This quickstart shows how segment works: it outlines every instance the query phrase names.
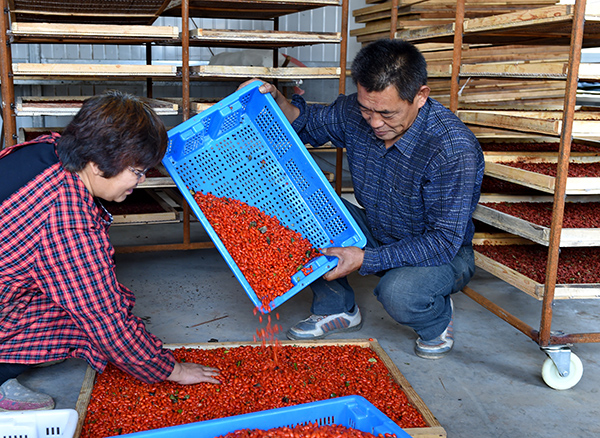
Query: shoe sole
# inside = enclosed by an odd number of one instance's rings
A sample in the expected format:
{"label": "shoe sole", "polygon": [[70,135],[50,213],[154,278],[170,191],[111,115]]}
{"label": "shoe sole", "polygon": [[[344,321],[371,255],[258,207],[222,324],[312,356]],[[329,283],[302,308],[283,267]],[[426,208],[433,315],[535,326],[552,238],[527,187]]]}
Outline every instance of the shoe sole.
{"label": "shoe sole", "polygon": [[311,335],[307,336],[295,335],[290,329],[286,333],[287,338],[291,340],[316,340],[325,338],[330,335],[338,333],[345,333],[357,331],[361,329],[363,325],[363,320],[358,324],[348,328],[340,329],[336,329],[325,333],[321,335],[317,335],[315,336]]}
{"label": "shoe sole", "polygon": [[415,346],[414,351],[417,356],[426,359],[440,359],[448,355],[452,350],[452,347],[450,350],[440,353],[429,352],[423,351],[419,349]]}

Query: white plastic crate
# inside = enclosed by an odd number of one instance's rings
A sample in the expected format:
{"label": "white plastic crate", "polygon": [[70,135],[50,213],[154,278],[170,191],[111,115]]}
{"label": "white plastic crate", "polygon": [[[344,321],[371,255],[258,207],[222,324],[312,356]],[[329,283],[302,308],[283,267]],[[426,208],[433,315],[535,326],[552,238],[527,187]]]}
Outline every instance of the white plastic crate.
{"label": "white plastic crate", "polygon": [[78,420],[78,412],[72,409],[55,409],[57,410],[0,412],[0,438],[72,438],[75,432]]}

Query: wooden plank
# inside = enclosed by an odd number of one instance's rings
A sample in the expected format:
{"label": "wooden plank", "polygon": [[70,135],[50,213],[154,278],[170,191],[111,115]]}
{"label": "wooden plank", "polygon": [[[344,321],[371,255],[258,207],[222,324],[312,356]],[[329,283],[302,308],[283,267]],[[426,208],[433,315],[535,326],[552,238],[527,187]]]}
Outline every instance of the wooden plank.
{"label": "wooden plank", "polygon": [[465,20],[463,27],[465,33],[481,32],[489,30],[512,29],[529,26],[536,24],[547,24],[553,22],[559,21],[563,22],[572,20],[574,11],[572,5],[557,5],[543,8],[539,8],[513,13],[470,19]]}
{"label": "wooden plank", "polygon": [[[131,213],[113,214],[113,226],[126,225],[160,223],[170,223],[179,222],[179,213],[161,197],[156,194],[154,190],[140,188],[139,190],[144,190],[146,194],[150,196],[163,210],[162,212],[142,213]],[[126,208],[127,198],[123,203],[118,206]]]}
{"label": "wooden plank", "polygon": [[[290,341],[286,340],[280,341],[281,345],[286,346],[311,347],[333,345],[354,345],[365,348],[370,348],[378,356],[388,369],[392,377],[405,393],[410,404],[416,408],[425,420],[427,427],[421,428],[406,428],[405,431],[414,438],[447,438],[446,432],[439,422],[431,412],[417,393],[402,374],[398,368],[376,340],[349,339],[346,340]],[[79,438],[82,430],[96,376],[96,372],[88,366],[77,402],[76,407],[79,416],[74,438]],[[187,343],[179,344],[165,344],[164,347],[169,349],[188,348],[212,349],[221,348],[233,348],[241,346],[261,346],[261,342],[214,342],[216,343],[191,344]]]}
{"label": "wooden plank", "polygon": [[282,47],[288,46],[290,47],[302,45],[319,44],[339,44],[341,40],[341,33],[337,32],[303,32],[281,31],[241,30],[225,29],[221,30],[209,29],[192,29],[190,32],[190,43],[225,44],[239,46],[240,44],[249,45],[261,43],[267,45]]}
{"label": "wooden plank", "polygon": [[[485,175],[515,183],[547,193],[554,193],[556,177],[545,175],[498,163],[486,161],[485,168]],[[566,183],[566,195],[591,195],[600,194],[600,178],[586,177],[568,177]]]}
{"label": "wooden plank", "polygon": [[477,251],[475,251],[475,263],[476,267],[484,270],[531,296],[539,300],[543,299],[543,285],[534,281],[520,273],[497,262],[483,255]]}
{"label": "wooden plank", "polygon": [[[255,19],[262,20],[271,19],[285,15],[296,13],[327,6],[341,6],[341,0],[255,0],[251,1],[245,0],[189,0],[189,13],[190,17],[231,19],[233,17],[247,19]],[[181,6],[182,0],[171,0],[168,5],[161,15],[178,17],[182,16]]]}
{"label": "wooden plank", "polygon": [[[484,270],[524,292],[539,300],[543,300],[544,290],[544,285],[535,281],[504,265],[475,251],[475,263],[477,267]],[[600,297],[600,284],[556,284],[554,299],[595,299]]]}
{"label": "wooden plank", "polygon": [[[481,111],[459,110],[456,115],[464,122],[478,125],[546,134],[560,136],[562,125],[562,113],[557,111]],[[573,136],[582,138],[589,137],[595,138],[600,136],[600,116],[598,112],[580,111],[576,111],[574,115],[573,130]]]}
{"label": "wooden plank", "polygon": [[[550,228],[529,222],[525,220],[494,209],[491,207],[481,205],[481,199],[473,214],[473,218],[490,225],[525,238],[545,246],[549,246],[550,234]],[[600,229],[594,228],[584,228],[580,229],[566,228],[561,229],[560,247],[579,247],[600,246]],[[508,202],[499,200],[496,202]]]}
{"label": "wooden plank", "polygon": [[27,38],[38,37],[52,39],[58,38],[62,39],[99,38],[105,39],[108,38],[117,40],[126,39],[145,39],[154,40],[177,39],[179,35],[178,27],[168,26],[122,25],[86,24],[14,22],[11,27],[11,33],[14,37],[21,38]]}
{"label": "wooden plank", "polygon": [[[16,98],[16,105],[15,112],[17,116],[74,116],[80,109],[84,101],[92,96],[21,96]],[[146,103],[159,115],[176,115],[178,112],[178,104],[163,100],[139,97]]]}
{"label": "wooden plank", "polygon": [[13,73],[16,79],[34,78],[39,77],[54,79],[73,77],[167,77],[176,77],[177,73],[177,67],[169,65],[144,65],[122,64],[54,64],[28,63],[13,63]]}
{"label": "wooden plank", "polygon": [[190,68],[193,76],[200,77],[246,78],[258,77],[269,79],[291,79],[314,78],[339,78],[340,72],[341,71],[339,67],[304,68],[300,67],[275,67],[231,66],[207,65],[201,66],[194,66]]}

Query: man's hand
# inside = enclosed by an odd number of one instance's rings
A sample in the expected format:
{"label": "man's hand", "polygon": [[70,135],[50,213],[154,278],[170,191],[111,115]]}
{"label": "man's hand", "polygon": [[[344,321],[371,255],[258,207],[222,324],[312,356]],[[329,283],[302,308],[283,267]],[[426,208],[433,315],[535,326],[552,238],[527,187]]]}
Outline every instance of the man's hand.
{"label": "man's hand", "polygon": [[207,367],[196,363],[182,362],[183,363],[176,362],[171,375],[166,379],[184,385],[195,384],[203,382],[220,384],[221,383],[216,377],[220,376],[220,371],[216,368]]}
{"label": "man's hand", "polygon": [[263,84],[259,87],[259,91],[263,94],[270,93],[277,102],[278,96],[278,89],[272,84],[261,80],[256,78],[253,78],[242,83],[238,88],[238,90],[256,81],[260,82]]}
{"label": "man's hand", "polygon": [[343,248],[339,247],[323,248],[320,253],[329,256],[333,256],[338,258],[338,265],[332,270],[323,275],[323,278],[328,281],[334,280],[346,276],[352,272],[357,271],[362,265],[364,258],[364,250],[353,246]]}
{"label": "man's hand", "polygon": [[300,114],[300,110],[296,106],[292,105],[278,89],[272,84],[255,78],[244,82],[238,87],[238,90],[249,84],[253,82],[258,81],[263,84],[259,86],[259,90],[262,94],[266,94],[270,93],[273,98],[291,124]]}

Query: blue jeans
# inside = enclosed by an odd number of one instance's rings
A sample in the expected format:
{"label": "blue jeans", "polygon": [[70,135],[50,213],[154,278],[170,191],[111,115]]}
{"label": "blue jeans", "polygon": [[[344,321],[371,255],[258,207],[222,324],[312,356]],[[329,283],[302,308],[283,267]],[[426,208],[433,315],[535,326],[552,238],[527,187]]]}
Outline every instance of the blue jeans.
{"label": "blue jeans", "polygon": [[[390,269],[376,274],[381,278],[374,291],[375,295],[389,315],[399,323],[412,328],[424,340],[430,340],[440,335],[449,324],[451,317],[450,295],[459,291],[470,281],[475,271],[474,254],[471,245],[461,247],[453,260],[449,263],[440,266],[426,267],[416,267],[408,266]],[[355,304],[354,292],[346,277],[331,281],[326,281],[321,278],[310,284],[314,294],[311,312],[320,315],[324,315],[351,311]],[[364,210],[343,199],[346,206],[367,238],[367,247],[375,248],[381,245],[373,236],[368,226]]]}

